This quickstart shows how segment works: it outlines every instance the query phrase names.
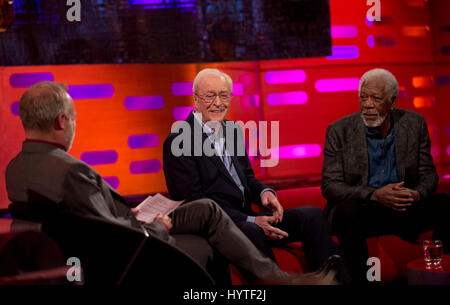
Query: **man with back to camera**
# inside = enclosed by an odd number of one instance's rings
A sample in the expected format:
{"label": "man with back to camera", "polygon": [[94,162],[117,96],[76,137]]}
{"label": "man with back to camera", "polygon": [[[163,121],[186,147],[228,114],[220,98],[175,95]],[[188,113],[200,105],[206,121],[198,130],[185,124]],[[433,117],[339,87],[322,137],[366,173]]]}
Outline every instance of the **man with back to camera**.
{"label": "man with back to camera", "polygon": [[443,240],[444,252],[448,253],[450,248],[448,216],[450,211],[450,199],[448,194],[434,194],[438,183],[438,178],[430,151],[430,142],[427,125],[423,117],[411,111],[395,108],[398,95],[398,82],[389,71],[382,69],[374,69],[367,72],[361,77],[359,87],[359,97],[360,111],[345,117],[329,125],[326,134],[322,175],[322,192],[327,201],[326,212],[332,225],[332,231],[336,233],[354,281],[358,283],[368,283],[366,278],[368,253],[366,238],[386,234],[395,234],[406,240],[415,242],[420,233],[435,228],[434,237]]}
{"label": "man with back to camera", "polygon": [[[73,101],[67,92],[67,87],[63,84],[45,81],[31,86],[22,96],[19,103],[19,114],[26,133],[26,139],[23,143],[22,150],[8,165],[6,172],[6,183],[9,199],[13,202],[21,202],[30,204],[51,203],[67,207],[70,213],[81,215],[93,215],[114,223],[134,228],[146,232],[152,237],[184,250],[205,267],[205,258],[208,254],[208,249],[193,249],[191,244],[197,241],[193,239],[182,240],[180,234],[190,234],[202,236],[216,250],[227,259],[249,275],[249,280],[278,284],[334,284],[332,268],[333,262],[329,261],[322,266],[321,273],[291,276],[283,272],[269,259],[263,256],[234,224],[222,209],[213,201],[205,198],[185,203],[178,207],[172,219],[167,216],[157,215],[153,222],[144,224],[138,221],[122,197],[109,186],[93,168],[68,154],[75,136],[76,114]],[[44,198],[50,202],[36,202]]]}
{"label": "man with back to camera", "polygon": [[[173,132],[169,134],[164,143],[163,154],[163,167],[170,196],[175,200],[195,200],[199,198],[211,198],[223,208],[235,223],[265,255],[275,261],[272,247],[285,245],[295,241],[301,241],[309,268],[314,271],[329,258],[334,257],[337,261],[338,270],[337,278],[342,283],[349,283],[350,279],[338,254],[339,250],[332,240],[326,220],[321,209],[311,206],[292,209],[284,211],[276,196],[274,191],[256,179],[242,141],[237,140],[243,131],[237,125],[225,119],[231,103],[232,81],[228,75],[216,69],[204,69],[198,73],[193,82],[193,96],[195,104],[195,111],[191,112],[186,120],[174,126]],[[272,214],[254,213],[251,208],[252,203],[271,209]],[[226,142],[230,134],[237,135],[231,143]],[[184,133],[183,126],[189,131]],[[241,148],[242,154],[236,153]],[[207,152],[210,148],[213,153]]]}

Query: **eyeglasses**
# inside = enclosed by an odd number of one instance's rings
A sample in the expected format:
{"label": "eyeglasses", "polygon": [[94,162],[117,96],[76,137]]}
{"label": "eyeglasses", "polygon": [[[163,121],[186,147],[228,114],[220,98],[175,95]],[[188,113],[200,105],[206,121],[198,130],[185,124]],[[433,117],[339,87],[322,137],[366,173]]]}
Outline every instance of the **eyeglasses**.
{"label": "eyeglasses", "polygon": [[216,92],[209,92],[203,95],[202,95],[195,93],[198,96],[202,99],[205,103],[210,104],[214,102],[217,96],[219,96],[219,99],[223,102],[229,102],[231,98],[232,95],[226,92],[214,93]]}

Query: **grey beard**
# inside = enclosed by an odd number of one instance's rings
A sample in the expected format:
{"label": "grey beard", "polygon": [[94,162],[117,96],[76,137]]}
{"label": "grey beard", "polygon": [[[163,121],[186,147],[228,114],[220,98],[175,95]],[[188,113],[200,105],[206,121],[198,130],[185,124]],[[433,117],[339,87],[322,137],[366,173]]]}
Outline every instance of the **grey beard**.
{"label": "grey beard", "polygon": [[361,116],[365,125],[372,128],[381,126],[385,120],[387,116],[387,112],[384,116],[381,116],[377,111],[377,119],[372,123],[368,123],[365,119],[363,115],[363,113],[361,113]]}

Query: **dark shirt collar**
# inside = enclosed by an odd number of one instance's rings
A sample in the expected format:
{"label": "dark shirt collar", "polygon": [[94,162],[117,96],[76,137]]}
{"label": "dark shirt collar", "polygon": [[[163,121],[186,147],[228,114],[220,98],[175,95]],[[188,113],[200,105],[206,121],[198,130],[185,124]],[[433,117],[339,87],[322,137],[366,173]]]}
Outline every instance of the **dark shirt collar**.
{"label": "dark shirt collar", "polygon": [[64,151],[66,151],[66,148],[62,145],[58,143],[54,142],[47,141],[43,140],[34,139],[30,139],[26,138],[24,142],[42,143],[49,144],[61,149]]}

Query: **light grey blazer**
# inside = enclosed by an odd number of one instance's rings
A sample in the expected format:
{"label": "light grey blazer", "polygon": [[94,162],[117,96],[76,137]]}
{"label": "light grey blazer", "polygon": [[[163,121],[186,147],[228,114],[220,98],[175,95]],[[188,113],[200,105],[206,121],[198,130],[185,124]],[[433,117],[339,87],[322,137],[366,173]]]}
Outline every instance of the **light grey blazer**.
{"label": "light grey blazer", "polygon": [[[366,136],[360,112],[356,112],[329,125],[327,129],[324,150],[324,156],[321,187],[323,196],[327,199],[327,210],[331,209],[343,200],[352,199],[367,199],[375,189],[368,186],[369,170],[369,165]],[[423,200],[436,191],[439,178],[430,152],[430,140],[427,125],[423,116],[411,111],[395,108],[391,114],[394,128],[396,165],[399,181],[405,181],[405,186],[418,191]]]}

